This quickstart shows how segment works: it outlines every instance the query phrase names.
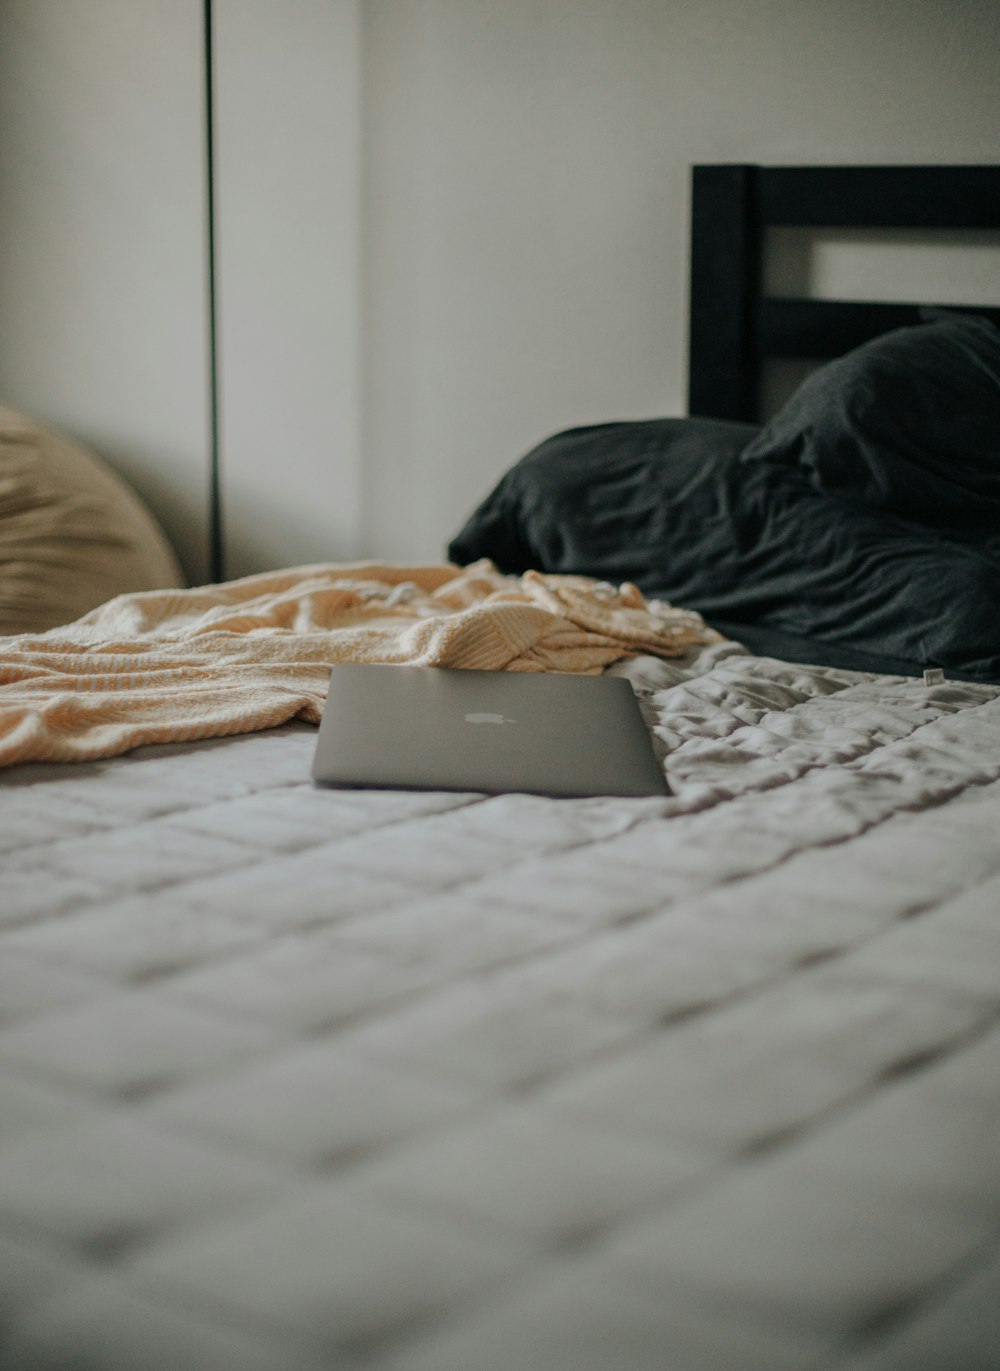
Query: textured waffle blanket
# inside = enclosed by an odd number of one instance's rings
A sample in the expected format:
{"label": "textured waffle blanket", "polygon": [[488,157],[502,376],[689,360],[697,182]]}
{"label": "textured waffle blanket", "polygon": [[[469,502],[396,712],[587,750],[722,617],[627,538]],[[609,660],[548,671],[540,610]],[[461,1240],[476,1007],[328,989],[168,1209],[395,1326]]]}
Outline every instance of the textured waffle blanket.
{"label": "textured waffle blanket", "polygon": [[331,665],[346,661],[526,671],[600,672],[614,662],[636,654],[674,657],[693,645],[719,640],[698,615],[645,599],[633,585],[615,587],[586,578],[533,573],[507,578],[486,560],[463,570],[451,565],[413,567],[370,563],[302,567],[184,591],[158,591],[120,596],[69,625],[42,634],[0,638],[0,766],[29,761],[90,760],[117,755],[141,745],[253,732],[297,718],[316,723],[321,717]]}

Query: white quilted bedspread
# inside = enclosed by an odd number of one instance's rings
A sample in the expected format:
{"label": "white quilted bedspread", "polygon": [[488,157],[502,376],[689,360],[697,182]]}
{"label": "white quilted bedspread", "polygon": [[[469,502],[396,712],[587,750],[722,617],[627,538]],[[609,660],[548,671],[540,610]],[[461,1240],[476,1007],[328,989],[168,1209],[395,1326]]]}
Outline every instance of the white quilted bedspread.
{"label": "white quilted bedspread", "polygon": [[786,666],[722,644],[685,663],[640,660],[628,668],[663,751],[674,794],[666,800],[552,801],[532,797],[316,791],[307,780],[316,733],[304,725],[189,747],[149,748],[109,763],[22,767],[0,779],[0,1367],[7,1371],[997,1371],[1000,1339],[1000,689]]}

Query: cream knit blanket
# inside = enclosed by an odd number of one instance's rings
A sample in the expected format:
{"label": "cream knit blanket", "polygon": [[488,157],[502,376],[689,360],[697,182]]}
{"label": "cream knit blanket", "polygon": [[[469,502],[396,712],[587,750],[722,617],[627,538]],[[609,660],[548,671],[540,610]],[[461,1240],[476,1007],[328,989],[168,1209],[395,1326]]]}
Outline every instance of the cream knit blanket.
{"label": "cream knit blanket", "polygon": [[485,560],[462,570],[455,566],[395,566],[372,563],[306,566],[188,590],[153,591],[119,596],[71,624],[39,634],[0,638],[0,767],[28,761],[70,761],[112,757],[144,744],[185,741],[265,729],[296,717],[316,724],[321,717],[331,667],[336,662],[400,663],[464,668],[598,673],[620,658],[642,653],[674,657],[693,644],[719,640],[697,615],[645,600],[633,585],[615,587],[583,577],[544,575],[503,576]]}

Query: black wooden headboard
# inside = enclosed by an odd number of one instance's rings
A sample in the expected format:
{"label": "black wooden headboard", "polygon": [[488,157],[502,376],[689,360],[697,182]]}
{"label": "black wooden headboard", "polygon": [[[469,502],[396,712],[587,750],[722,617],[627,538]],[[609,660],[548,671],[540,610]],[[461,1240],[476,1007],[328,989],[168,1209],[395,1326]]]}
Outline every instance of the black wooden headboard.
{"label": "black wooden headboard", "polygon": [[[705,165],[693,167],[688,414],[747,421],[758,420],[762,365],[768,357],[833,358],[886,330],[918,322],[920,307],[935,304],[930,300],[904,304],[775,298],[762,295],[762,258],[766,229],[776,226],[833,228],[1000,229],[1000,166],[768,167],[753,165]],[[962,311],[980,313],[1000,324],[1000,308],[962,306]]]}

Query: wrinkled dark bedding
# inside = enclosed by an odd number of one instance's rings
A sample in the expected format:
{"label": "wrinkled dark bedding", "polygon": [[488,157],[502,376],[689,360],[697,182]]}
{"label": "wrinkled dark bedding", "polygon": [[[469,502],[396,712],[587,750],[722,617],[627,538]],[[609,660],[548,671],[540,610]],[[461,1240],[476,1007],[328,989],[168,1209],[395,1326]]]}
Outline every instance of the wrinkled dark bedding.
{"label": "wrinkled dark bedding", "polygon": [[450,544],[449,557],[460,563],[489,556],[506,572],[533,568],[635,582],[645,592],[694,609],[756,651],[824,664],[907,673],[935,666],[972,679],[1000,681],[1000,333],[985,320],[956,315],[887,334],[816,372],[766,428],[702,419],[661,419],[600,425],[557,434],[529,453],[507,473]]}

